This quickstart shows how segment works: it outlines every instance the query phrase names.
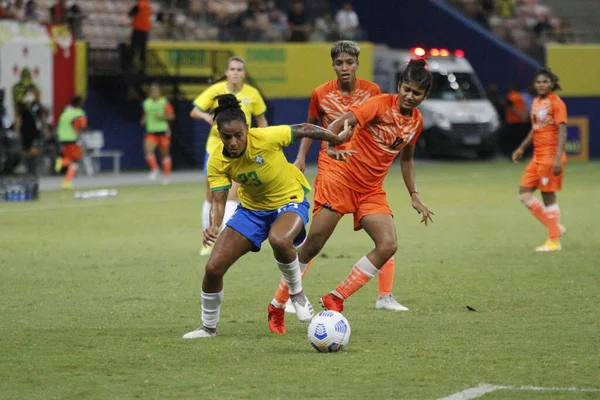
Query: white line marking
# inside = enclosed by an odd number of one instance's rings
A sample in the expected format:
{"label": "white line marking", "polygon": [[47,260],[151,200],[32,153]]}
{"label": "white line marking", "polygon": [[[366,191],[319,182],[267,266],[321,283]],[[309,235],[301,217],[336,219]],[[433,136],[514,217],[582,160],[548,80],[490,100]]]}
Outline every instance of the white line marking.
{"label": "white line marking", "polygon": [[519,387],[507,387],[507,389],[514,390],[540,391],[565,391],[586,392],[600,392],[600,389],[596,388],[588,388],[566,387],[547,387],[525,386]]}
{"label": "white line marking", "polygon": [[187,196],[158,199],[134,199],[122,201],[112,201],[115,199],[105,199],[101,198],[95,199],[81,200],[82,203],[69,204],[65,205],[44,206],[34,207],[24,209],[14,208],[0,208],[0,214],[5,213],[20,213],[36,211],[45,211],[66,209],[87,208],[106,206],[151,203],[159,203],[175,201],[181,201],[201,199],[202,195],[196,195],[194,196]]}
{"label": "white line marking", "polygon": [[478,398],[488,393],[498,390],[527,391],[560,391],[583,392],[600,392],[600,389],[596,388],[558,387],[548,387],[526,386],[522,386],[518,387],[514,386],[508,386],[484,384],[481,384],[476,387],[467,389],[439,399],[437,400],[468,400]]}
{"label": "white line marking", "polygon": [[441,400],[468,400],[478,398],[486,394],[497,390],[506,387],[486,384],[480,384],[479,386],[461,391],[453,394],[449,396],[438,399]]}

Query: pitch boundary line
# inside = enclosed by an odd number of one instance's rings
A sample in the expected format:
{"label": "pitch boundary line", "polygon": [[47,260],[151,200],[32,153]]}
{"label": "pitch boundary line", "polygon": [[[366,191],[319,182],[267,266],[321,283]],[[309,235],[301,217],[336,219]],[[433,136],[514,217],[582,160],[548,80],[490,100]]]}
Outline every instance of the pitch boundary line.
{"label": "pitch boundary line", "polygon": [[517,386],[495,385],[483,383],[477,386],[437,399],[440,400],[469,400],[481,397],[488,393],[489,393],[499,390],[522,391],[558,391],[581,392],[600,392],[600,389],[594,388],[560,387],[549,387],[527,386]]}

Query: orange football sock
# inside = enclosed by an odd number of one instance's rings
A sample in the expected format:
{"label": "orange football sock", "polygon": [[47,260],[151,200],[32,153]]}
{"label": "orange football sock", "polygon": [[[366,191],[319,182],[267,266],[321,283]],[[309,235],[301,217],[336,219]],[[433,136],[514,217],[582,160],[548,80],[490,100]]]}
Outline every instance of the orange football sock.
{"label": "orange football sock", "polygon": [[370,262],[366,256],[364,256],[359,260],[345,279],[336,288],[333,294],[343,299],[346,299],[367,284],[373,276],[378,273],[377,268]]}
{"label": "orange football sock", "polygon": [[69,164],[67,171],[64,178],[63,182],[71,182],[74,178],[76,174],[78,169],[78,165],[76,164],[70,163],[72,164]]}
{"label": "orange football sock", "polygon": [[553,241],[558,241],[560,238],[560,210],[559,205],[555,203],[547,207],[545,211],[545,218],[546,218],[549,235],[549,238]]}
{"label": "orange football sock", "polygon": [[379,271],[377,276],[378,280],[378,296],[385,296],[391,293],[393,286],[394,277],[395,273],[395,267],[394,256],[387,261]]}
{"label": "orange football sock", "polygon": [[535,217],[543,224],[547,226],[546,211],[544,206],[537,198],[533,197],[532,198],[529,202],[525,203],[525,204],[534,217]]}
{"label": "orange football sock", "polygon": [[[289,292],[289,288],[282,276],[281,278],[278,289],[275,295],[274,300],[281,306],[285,306],[290,297]],[[303,279],[312,263],[312,259],[308,264],[304,264],[300,263],[300,267],[302,274]]]}
{"label": "orange football sock", "polygon": [[153,153],[152,155],[146,155],[146,157],[145,158],[148,165],[152,171],[158,169],[158,165],[156,157]]}
{"label": "orange football sock", "polygon": [[170,176],[172,168],[172,160],[170,156],[168,156],[162,158],[162,164],[163,172],[166,177]]}

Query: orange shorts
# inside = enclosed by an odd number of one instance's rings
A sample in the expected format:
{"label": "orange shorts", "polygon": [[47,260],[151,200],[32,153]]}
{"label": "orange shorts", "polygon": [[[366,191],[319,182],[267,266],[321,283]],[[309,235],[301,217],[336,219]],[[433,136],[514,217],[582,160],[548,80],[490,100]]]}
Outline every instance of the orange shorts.
{"label": "orange shorts", "polygon": [[360,222],[364,216],[378,214],[382,214],[393,215],[393,214],[388,204],[385,191],[381,188],[375,191],[364,193],[357,192],[325,174],[321,176],[319,180],[315,184],[313,216],[317,214],[324,208],[337,212],[340,217],[346,214],[354,214],[354,230],[361,230]]}
{"label": "orange shorts", "polygon": [[160,133],[147,133],[144,140],[149,141],[155,143],[161,148],[170,148],[171,144],[171,133],[167,131],[168,132]]}
{"label": "orange shorts", "polygon": [[520,186],[525,187],[536,188],[543,192],[557,192],[561,190],[566,162],[566,157],[565,155],[561,161],[563,170],[560,175],[554,175],[552,172],[552,167],[554,160],[554,155],[545,155],[541,156],[536,156],[530,161],[525,170],[521,179]]}
{"label": "orange shorts", "polygon": [[82,156],[82,151],[80,147],[75,143],[63,143],[61,147],[62,147],[62,149],[63,157],[71,161],[75,161],[76,162],[81,160]]}

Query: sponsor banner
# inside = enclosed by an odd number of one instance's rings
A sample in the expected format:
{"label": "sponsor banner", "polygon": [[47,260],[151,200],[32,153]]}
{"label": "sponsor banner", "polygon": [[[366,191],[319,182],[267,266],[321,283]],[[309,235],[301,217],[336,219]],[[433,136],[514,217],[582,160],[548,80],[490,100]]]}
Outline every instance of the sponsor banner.
{"label": "sponsor banner", "polygon": [[[315,87],[335,77],[330,56],[331,43],[313,43],[299,44],[277,43],[272,44],[250,43],[217,43],[155,42],[148,46],[153,49],[166,68],[166,72],[171,75],[192,76],[210,76],[216,67],[221,75],[211,77],[218,80],[225,71],[227,59],[234,55],[242,57],[246,63],[247,71],[268,98],[308,98]],[[361,48],[359,78],[372,80],[372,57],[373,45],[369,43],[360,43]],[[189,97],[199,94],[207,85],[183,85],[182,91]]]}

